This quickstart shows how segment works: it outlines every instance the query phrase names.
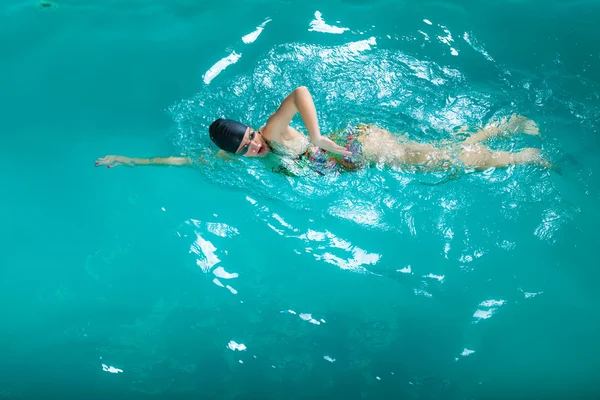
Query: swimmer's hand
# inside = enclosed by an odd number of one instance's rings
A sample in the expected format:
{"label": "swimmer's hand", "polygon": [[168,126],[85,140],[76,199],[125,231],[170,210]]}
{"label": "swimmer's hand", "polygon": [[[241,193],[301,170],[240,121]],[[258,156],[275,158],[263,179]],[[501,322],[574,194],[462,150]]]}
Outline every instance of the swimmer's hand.
{"label": "swimmer's hand", "polygon": [[106,165],[108,169],[109,168],[116,167],[121,165],[132,166],[131,159],[127,157],[123,156],[113,155],[107,155],[107,156],[96,159],[95,163],[95,167],[104,166]]}
{"label": "swimmer's hand", "polygon": [[323,149],[333,153],[345,156],[351,156],[352,152],[341,146],[337,144],[327,137],[323,136],[318,137],[318,138],[311,140],[313,144]]}

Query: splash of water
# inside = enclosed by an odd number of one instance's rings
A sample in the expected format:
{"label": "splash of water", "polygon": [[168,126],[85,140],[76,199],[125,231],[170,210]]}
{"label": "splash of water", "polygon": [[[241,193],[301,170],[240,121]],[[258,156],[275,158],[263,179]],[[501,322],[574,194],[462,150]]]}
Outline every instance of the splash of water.
{"label": "splash of water", "polygon": [[[459,69],[384,48],[375,37],[332,46],[294,43],[276,46],[262,56],[252,71],[226,80],[216,79],[201,88],[194,97],[174,103],[168,110],[175,123],[172,140],[181,151],[204,160],[196,169],[206,180],[241,190],[251,195],[283,200],[294,207],[317,210],[364,225],[389,229],[385,216],[389,210],[396,212],[417,199],[442,204],[442,197],[461,198],[468,203],[462,192],[465,187],[451,187],[441,191],[432,189],[432,185],[449,181],[445,175],[425,174],[393,169],[369,168],[356,173],[326,176],[310,175],[294,178],[271,172],[277,161],[271,156],[261,160],[240,158],[233,162],[226,162],[214,156],[216,149],[207,136],[208,125],[216,118],[223,117],[239,120],[256,128],[261,126],[290,92],[301,83],[310,89],[316,104],[322,132],[326,133],[359,123],[374,123],[399,134],[407,133],[411,139],[422,141],[455,139],[461,127],[468,126],[472,129],[521,108],[529,111],[534,103],[543,111],[567,108],[571,114],[588,115],[576,104],[557,101],[554,96],[555,90],[545,82],[515,73],[501,73],[499,78],[504,86],[503,90],[484,94],[474,88]],[[529,191],[514,183],[520,180],[525,184],[533,178],[526,178],[534,169],[525,167],[518,170],[491,171],[467,178],[472,182],[490,181],[503,183],[513,199]],[[494,59],[472,35],[464,34],[466,44],[484,55],[482,62],[495,63]],[[533,196],[552,193],[552,184],[538,185],[542,192]],[[291,124],[297,128],[305,130],[297,117]],[[451,213],[442,207],[441,212],[446,215]]]}

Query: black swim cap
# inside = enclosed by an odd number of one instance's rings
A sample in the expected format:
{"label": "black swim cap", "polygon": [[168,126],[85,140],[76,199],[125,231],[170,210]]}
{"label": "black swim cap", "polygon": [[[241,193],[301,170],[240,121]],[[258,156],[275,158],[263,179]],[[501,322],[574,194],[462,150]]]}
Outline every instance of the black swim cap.
{"label": "black swim cap", "polygon": [[209,130],[211,140],[221,149],[232,153],[236,153],[240,146],[248,126],[236,121],[225,119],[217,119],[210,125]]}

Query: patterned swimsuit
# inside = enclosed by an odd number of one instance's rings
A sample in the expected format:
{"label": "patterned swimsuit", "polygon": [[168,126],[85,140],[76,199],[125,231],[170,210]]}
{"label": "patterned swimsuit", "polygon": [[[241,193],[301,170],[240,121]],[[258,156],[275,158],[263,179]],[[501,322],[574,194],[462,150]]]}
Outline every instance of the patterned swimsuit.
{"label": "patterned swimsuit", "polygon": [[[338,131],[330,135],[330,139],[353,153],[349,156],[344,156],[335,154],[322,149],[316,146],[311,145],[306,136],[306,150],[301,154],[292,159],[282,160],[282,165],[275,169],[276,172],[281,172],[292,176],[304,175],[303,171],[308,169],[320,175],[356,171],[365,165],[362,159],[361,145],[358,139],[359,133],[359,129],[349,129]],[[275,153],[281,155],[285,155],[290,152],[285,151],[284,146],[278,143],[271,143],[271,146]]]}

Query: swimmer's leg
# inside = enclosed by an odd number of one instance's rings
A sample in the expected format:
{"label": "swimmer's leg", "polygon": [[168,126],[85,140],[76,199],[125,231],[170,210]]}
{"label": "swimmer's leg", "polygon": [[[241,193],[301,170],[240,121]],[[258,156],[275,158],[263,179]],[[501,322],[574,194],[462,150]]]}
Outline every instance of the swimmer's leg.
{"label": "swimmer's leg", "polygon": [[362,154],[365,159],[369,162],[386,164],[387,165],[396,165],[404,163],[406,159],[406,144],[401,142],[403,138],[393,134],[387,130],[375,127],[369,127],[369,129],[364,131],[359,135],[358,140],[361,144]]}
{"label": "swimmer's leg", "polygon": [[540,150],[535,148],[526,148],[518,152],[493,151],[485,146],[476,144],[474,145],[463,146],[460,154],[460,158],[466,168],[473,168],[477,170],[484,170],[490,168],[503,168],[511,165],[526,164],[534,164],[549,168],[553,167],[551,163],[542,157]]}
{"label": "swimmer's leg", "polygon": [[534,121],[523,116],[519,116],[514,113],[509,119],[505,117],[498,122],[491,122],[477,132],[465,139],[463,143],[468,144],[478,143],[503,134],[509,134],[522,133],[530,135],[538,135],[540,134],[538,126]]}

